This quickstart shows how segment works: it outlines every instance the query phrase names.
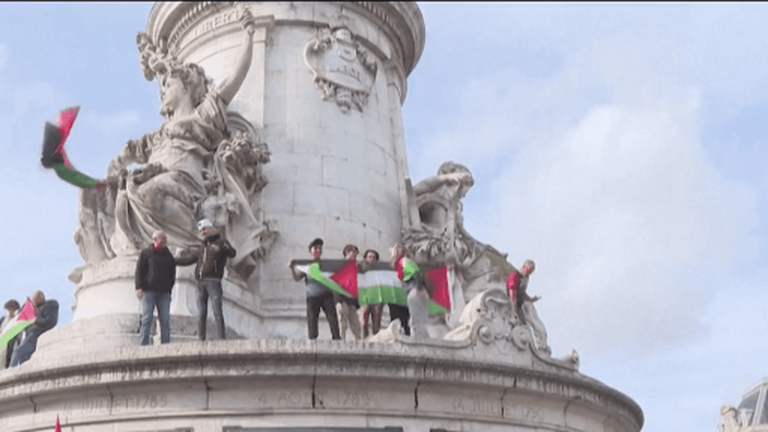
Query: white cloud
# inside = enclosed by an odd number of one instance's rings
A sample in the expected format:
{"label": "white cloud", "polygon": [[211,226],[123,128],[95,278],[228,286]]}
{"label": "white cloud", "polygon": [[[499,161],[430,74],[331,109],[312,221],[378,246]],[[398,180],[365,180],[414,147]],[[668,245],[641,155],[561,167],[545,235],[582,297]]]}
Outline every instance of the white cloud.
{"label": "white cloud", "polygon": [[442,118],[419,142],[412,161],[414,176],[431,174],[443,160],[451,159],[467,165],[487,183],[478,182],[465,203],[465,220],[473,235],[510,254],[513,265],[531,257],[539,264],[530,290],[544,297],[538,308],[557,354],[573,347],[593,353],[611,351],[649,354],[679,344],[696,342],[708,333],[708,324],[700,313],[713,301],[700,277],[755,252],[756,244],[749,231],[757,225],[757,189],[724,177],[702,144],[702,112],[708,108],[709,79],[693,79],[688,73],[692,65],[712,68],[715,57],[698,57],[684,64],[680,57],[688,48],[683,39],[688,33],[664,21],[649,29],[626,17],[585,30],[595,38],[576,36],[558,41],[563,57],[554,72],[532,79],[511,60],[495,66],[493,72],[480,71],[467,78],[457,92],[460,110]]}
{"label": "white cloud", "polygon": [[548,319],[558,338],[589,349],[613,349],[644,352],[690,339],[705,328],[697,316],[709,299],[698,286],[685,276],[686,272],[705,272],[750,253],[749,229],[757,223],[755,190],[723,178],[706,158],[697,135],[698,106],[696,94],[670,99],[657,94],[654,103],[598,106],[592,109],[576,127],[550,142],[540,142],[528,151],[518,153],[524,158],[502,174],[493,186],[492,195],[497,197],[494,227],[484,237],[496,239],[515,263],[532,256],[539,264],[533,290],[546,295],[539,312]]}

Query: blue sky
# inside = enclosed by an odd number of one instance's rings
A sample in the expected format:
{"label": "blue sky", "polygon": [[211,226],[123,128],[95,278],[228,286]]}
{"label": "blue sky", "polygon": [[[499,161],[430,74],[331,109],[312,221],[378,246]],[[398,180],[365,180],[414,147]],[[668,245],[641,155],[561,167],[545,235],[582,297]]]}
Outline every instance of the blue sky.
{"label": "blue sky", "polygon": [[[415,181],[435,172],[442,161],[453,160],[469,166],[476,180],[464,203],[466,228],[477,238],[508,254],[513,265],[532,257],[538,264],[529,289],[544,298],[537,304],[556,357],[575,347],[581,358],[581,371],[626,393],[640,404],[646,415],[645,431],[716,431],[722,404],[738,404],[743,392],[767,374],[768,320],[766,194],[768,187],[768,121],[768,4],[421,4],[427,28],[427,44],[422,59],[410,77],[404,113],[410,172]],[[82,261],[72,240],[77,216],[77,191],[38,166],[42,124],[67,105],[83,106],[68,147],[73,161],[83,171],[99,177],[127,139],[138,137],[160,124],[157,86],[143,80],[134,35],[144,28],[150,4],[1,4],[0,8],[0,144],[6,163],[0,174],[0,190],[5,198],[0,222],[6,229],[1,298],[22,298],[38,287],[62,302],[62,323],[70,321],[74,287],[65,276]]]}

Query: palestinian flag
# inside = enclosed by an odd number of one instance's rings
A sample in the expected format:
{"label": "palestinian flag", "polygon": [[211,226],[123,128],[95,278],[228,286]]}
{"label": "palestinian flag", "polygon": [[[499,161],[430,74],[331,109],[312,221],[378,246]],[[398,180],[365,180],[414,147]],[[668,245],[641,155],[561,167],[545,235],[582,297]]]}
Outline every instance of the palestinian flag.
{"label": "palestinian flag", "polygon": [[[322,260],[318,262],[309,260],[297,260],[296,269],[336,293],[358,299],[360,305],[389,303],[407,306],[407,293],[403,288],[401,280],[405,276],[409,279],[416,276],[420,270],[414,262],[406,262],[404,266],[398,261],[398,270],[392,270],[387,263],[378,263],[368,266],[364,272],[359,273],[357,263],[353,261],[343,260]],[[425,270],[425,281],[429,286],[432,294],[427,309],[430,314],[445,314],[451,310],[447,265]]]}
{"label": "palestinian flag", "polygon": [[430,269],[420,269],[418,265],[412,261],[401,258],[396,264],[398,279],[406,281],[413,277],[420,271],[424,271],[424,282],[429,285],[429,289],[431,293],[431,297],[427,307],[428,313],[433,314],[444,314],[450,312],[450,297],[448,279],[448,269],[446,264],[439,267]]}
{"label": "palestinian flag", "polygon": [[29,326],[33,324],[37,317],[35,308],[31,301],[28,298],[17,315],[7,323],[0,335],[0,347],[5,347],[7,343]]}
{"label": "palestinian flag", "polygon": [[[305,274],[310,278],[318,282],[335,293],[353,298],[357,298],[357,265],[356,261],[344,260],[329,260],[313,261],[297,260],[295,268],[299,271]],[[307,263],[302,265],[302,261]],[[323,269],[321,271],[321,262]]]}
{"label": "palestinian flag", "polygon": [[407,295],[398,276],[396,271],[393,271],[389,265],[385,263],[376,263],[366,267],[364,272],[358,274],[358,298],[360,305],[371,304],[397,304],[403,306],[407,306]]}
{"label": "palestinian flag", "polygon": [[409,259],[404,258],[406,257],[402,257],[398,259],[395,265],[398,279],[404,282],[409,280],[420,271],[420,270],[417,264]]}
{"label": "palestinian flag", "polygon": [[430,284],[432,295],[427,307],[428,313],[433,314],[443,314],[447,313],[451,310],[451,306],[448,279],[448,268],[446,264],[440,267],[432,269],[426,272],[426,283]]}
{"label": "palestinian flag", "polygon": [[79,106],[61,110],[56,126],[48,121],[45,125],[44,136],[41,160],[41,164],[46,168],[52,168],[62,180],[81,188],[102,188],[106,187],[106,182],[94,179],[82,173],[74,168],[66,153],[65,144],[73,125],[79,111]]}

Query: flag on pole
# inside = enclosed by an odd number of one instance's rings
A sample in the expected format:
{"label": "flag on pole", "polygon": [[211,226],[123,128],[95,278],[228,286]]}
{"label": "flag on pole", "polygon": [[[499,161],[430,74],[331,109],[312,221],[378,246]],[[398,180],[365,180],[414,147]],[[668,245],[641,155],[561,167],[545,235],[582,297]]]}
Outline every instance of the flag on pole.
{"label": "flag on pole", "polygon": [[5,347],[11,340],[25,329],[34,323],[37,317],[35,308],[30,299],[27,299],[18,314],[14,318],[9,321],[0,334],[0,346]]}
{"label": "flag on pole", "polygon": [[79,106],[75,106],[61,111],[56,125],[46,121],[44,132],[41,161],[42,166],[46,168],[54,169],[57,175],[63,180],[75,186],[86,189],[91,188],[101,189],[106,187],[106,183],[102,180],[98,180],[90,177],[77,170],[72,164],[66,152],[65,145],[79,111]]}

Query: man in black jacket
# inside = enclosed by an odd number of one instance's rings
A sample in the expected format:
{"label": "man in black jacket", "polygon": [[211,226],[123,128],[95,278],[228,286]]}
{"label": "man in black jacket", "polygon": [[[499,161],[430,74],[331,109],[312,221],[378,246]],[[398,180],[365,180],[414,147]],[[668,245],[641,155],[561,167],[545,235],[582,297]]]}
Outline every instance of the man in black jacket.
{"label": "man in black jacket", "polygon": [[35,306],[37,318],[34,323],[25,330],[22,339],[15,347],[11,356],[10,367],[15,367],[29,360],[36,350],[38,337],[45,332],[55,327],[58,321],[59,309],[59,303],[55,300],[46,300],[43,291],[35,291],[32,296],[31,300]]}
{"label": "man in black jacket", "polygon": [[154,309],[156,308],[160,324],[161,344],[166,344],[170,342],[170,314],[171,292],[176,276],[175,261],[173,256],[166,245],[167,237],[162,231],[156,231],[153,235],[153,245],[141,251],[137,264],[135,276],[137,297],[141,299],[142,305],[141,319],[139,335],[140,345],[145,346],[150,344],[150,335]]}
{"label": "man in black jacket", "polygon": [[210,296],[215,323],[215,330],[219,339],[225,339],[225,328],[222,309],[222,286],[221,281],[227,259],[235,257],[236,251],[220,234],[215,233],[213,225],[209,220],[203,219],[198,224],[198,229],[204,243],[201,249],[187,256],[181,256],[175,260],[178,265],[189,265],[196,262],[195,276],[198,283],[198,293],[197,302],[199,314],[198,327],[199,340],[206,340],[206,332],[208,299]]}

